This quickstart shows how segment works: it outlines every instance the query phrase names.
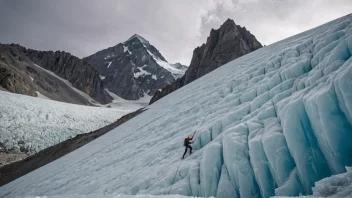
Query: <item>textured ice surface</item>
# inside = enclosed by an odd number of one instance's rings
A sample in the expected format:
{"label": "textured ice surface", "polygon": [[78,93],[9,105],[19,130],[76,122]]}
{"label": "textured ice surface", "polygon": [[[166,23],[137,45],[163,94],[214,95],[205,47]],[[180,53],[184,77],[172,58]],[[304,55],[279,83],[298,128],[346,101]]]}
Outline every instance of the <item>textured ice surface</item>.
{"label": "textured ice surface", "polygon": [[346,167],[347,171],[348,172],[337,175],[334,175],[330,177],[321,180],[317,182],[316,183],[314,188],[313,186],[313,195],[315,196],[328,197],[352,197],[352,167]]}
{"label": "textured ice surface", "polygon": [[[331,175],[346,172],[345,166],[352,166],[352,57],[352,15],[348,15],[314,29],[265,47],[235,60],[210,73],[154,103],[146,111],[105,135],[73,152],[0,188],[0,196],[8,197],[28,195],[63,195],[78,194],[82,195],[99,194],[167,194],[170,189],[170,193],[186,195],[249,198],[249,197],[292,196],[311,194],[315,182]],[[195,137],[194,147],[196,151],[183,161],[179,161],[184,150],[182,144],[185,137],[192,134],[194,130],[199,130]],[[200,125],[205,118],[204,124]]]}
{"label": "textured ice surface", "polygon": [[99,107],[91,107],[71,104],[16,94],[0,91],[0,147],[3,147],[7,150],[18,152],[20,151],[32,154],[50,146],[54,145],[78,134],[85,133],[98,129],[115,121],[122,116],[130,111]]}
{"label": "textured ice surface", "polygon": [[[352,168],[350,167],[346,167],[347,171],[346,173],[343,173],[325,178],[315,183],[315,187],[312,188],[313,192],[313,196],[308,196],[312,198],[325,197],[337,198],[348,197],[352,197]],[[283,198],[285,197],[277,196],[274,198]]]}

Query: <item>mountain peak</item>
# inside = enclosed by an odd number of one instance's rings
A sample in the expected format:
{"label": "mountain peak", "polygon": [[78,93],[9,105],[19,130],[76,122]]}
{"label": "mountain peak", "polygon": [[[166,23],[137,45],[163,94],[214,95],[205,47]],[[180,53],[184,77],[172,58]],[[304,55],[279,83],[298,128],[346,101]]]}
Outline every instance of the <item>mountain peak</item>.
{"label": "mountain peak", "polygon": [[225,28],[234,29],[232,28],[237,26],[236,25],[234,21],[235,20],[233,20],[229,18],[221,25],[220,29],[221,28]]}
{"label": "mountain peak", "polygon": [[222,24],[235,24],[234,20],[233,20],[229,18]]}
{"label": "mountain peak", "polygon": [[149,41],[148,41],[141,36],[137,34],[135,34],[129,38],[125,43],[136,38],[142,43],[145,44],[149,44]]}

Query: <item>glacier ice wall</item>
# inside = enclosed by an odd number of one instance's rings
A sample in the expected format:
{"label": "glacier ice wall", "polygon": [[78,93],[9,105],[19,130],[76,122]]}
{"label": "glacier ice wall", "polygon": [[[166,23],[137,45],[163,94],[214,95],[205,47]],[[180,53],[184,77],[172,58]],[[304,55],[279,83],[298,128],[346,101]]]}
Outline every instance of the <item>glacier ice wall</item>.
{"label": "glacier ice wall", "polygon": [[[315,182],[331,175],[346,172],[345,166],[352,166],[352,57],[352,14],[263,48],[235,60],[167,96],[150,106],[148,110],[100,138],[52,163],[0,188],[0,196],[10,197],[16,195],[53,195],[76,194],[88,195],[93,193],[156,194],[176,194],[200,196],[235,197],[254,197],[289,196],[311,194]],[[196,151],[181,162],[183,138],[197,130],[193,147]]]}

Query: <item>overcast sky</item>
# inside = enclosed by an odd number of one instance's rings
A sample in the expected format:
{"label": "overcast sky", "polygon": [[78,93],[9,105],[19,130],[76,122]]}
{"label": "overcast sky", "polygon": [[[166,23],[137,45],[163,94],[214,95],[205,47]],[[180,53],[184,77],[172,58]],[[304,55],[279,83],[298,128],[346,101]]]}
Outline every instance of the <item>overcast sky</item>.
{"label": "overcast sky", "polygon": [[246,27],[263,45],[267,45],[312,28],[352,12],[352,0],[56,0],[0,0],[0,43],[17,43],[27,47],[39,50],[62,50],[67,51],[81,58],[92,54],[100,50],[117,44],[126,40],[131,36],[136,33],[142,36],[158,49],[169,62],[179,62],[188,65],[192,56],[193,49],[205,42],[212,28],[217,29],[228,18],[233,19],[236,24]]}

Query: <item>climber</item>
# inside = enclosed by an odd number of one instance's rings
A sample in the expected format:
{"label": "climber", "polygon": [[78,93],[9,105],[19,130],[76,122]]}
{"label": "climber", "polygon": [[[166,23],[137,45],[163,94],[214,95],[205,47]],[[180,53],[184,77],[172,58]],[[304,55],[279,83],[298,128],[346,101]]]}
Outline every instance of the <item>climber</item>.
{"label": "climber", "polygon": [[187,139],[186,137],[184,141],[185,151],[182,158],[180,159],[184,159],[185,154],[187,153],[187,149],[189,148],[190,150],[190,154],[192,154],[192,146],[191,148],[190,144],[194,143],[190,141],[193,139],[194,135],[192,137],[188,136]]}

